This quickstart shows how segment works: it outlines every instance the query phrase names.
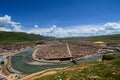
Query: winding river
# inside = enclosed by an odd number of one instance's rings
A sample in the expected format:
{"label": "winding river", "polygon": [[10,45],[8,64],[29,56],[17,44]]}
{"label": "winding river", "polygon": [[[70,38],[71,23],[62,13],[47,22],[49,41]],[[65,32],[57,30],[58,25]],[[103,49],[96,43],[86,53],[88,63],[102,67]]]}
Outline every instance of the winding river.
{"label": "winding river", "polygon": [[[18,53],[20,54],[14,54],[16,55],[12,56],[11,60],[12,66],[12,68],[21,72],[25,74],[29,74],[40,71],[47,69],[54,68],[58,68],[70,66],[75,65],[71,62],[66,64],[56,65],[41,65],[43,66],[31,65],[27,64],[26,62],[34,60],[32,58],[32,54],[35,49],[33,48],[28,50]],[[95,61],[102,58],[100,57],[102,56],[95,56],[87,59],[81,60],[79,61],[81,62]]]}

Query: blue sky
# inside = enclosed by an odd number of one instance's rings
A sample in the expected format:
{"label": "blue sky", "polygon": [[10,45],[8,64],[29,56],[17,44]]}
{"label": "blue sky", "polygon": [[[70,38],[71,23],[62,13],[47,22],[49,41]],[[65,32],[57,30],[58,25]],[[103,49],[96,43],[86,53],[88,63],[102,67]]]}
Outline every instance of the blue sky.
{"label": "blue sky", "polygon": [[[112,31],[116,29],[115,26],[117,25],[117,29],[118,30],[119,26],[120,16],[120,0],[1,0],[0,3],[0,31],[4,30],[13,31],[21,31],[30,33],[34,33],[43,35],[48,36],[62,37],[79,36],[86,36],[103,35],[103,29],[101,31],[101,28],[104,28],[108,30],[108,29],[115,28],[115,29],[111,30],[110,32],[110,30],[104,35],[108,34],[112,34],[119,33],[119,31],[116,31]],[[105,27],[106,25],[111,28],[107,28]],[[84,28],[85,32],[81,32]],[[100,30],[95,30],[98,29]],[[4,22],[4,26],[3,24]]]}

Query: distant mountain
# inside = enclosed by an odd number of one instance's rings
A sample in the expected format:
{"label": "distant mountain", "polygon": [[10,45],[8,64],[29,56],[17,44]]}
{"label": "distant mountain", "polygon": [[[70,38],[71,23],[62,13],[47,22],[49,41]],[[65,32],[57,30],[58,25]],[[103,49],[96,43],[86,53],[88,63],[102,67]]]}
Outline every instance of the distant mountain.
{"label": "distant mountain", "polygon": [[49,40],[54,38],[52,37],[47,37],[35,34],[29,34],[22,32],[0,32],[0,43],[7,43],[5,42],[9,43],[20,42],[28,42],[42,40]]}
{"label": "distant mountain", "polygon": [[120,45],[120,34],[114,34],[112,35],[105,35],[97,36],[83,37],[77,37],[65,38],[61,38],[58,40],[82,40],[95,41],[102,41],[106,42],[119,43]]}
{"label": "distant mountain", "polygon": [[120,45],[120,34],[108,35],[99,36],[85,37],[76,37],[66,38],[62,38],[48,37],[36,34],[30,34],[22,32],[6,32],[0,31],[0,44],[7,44],[11,43],[24,42],[32,42],[42,40],[56,40],[54,39],[63,40],[83,40],[98,41],[111,42],[115,43],[119,43]]}
{"label": "distant mountain", "polygon": [[97,41],[102,41],[106,42],[119,43],[120,45],[120,34],[115,34],[111,35],[107,35],[97,36],[88,37],[82,39],[84,40]]}

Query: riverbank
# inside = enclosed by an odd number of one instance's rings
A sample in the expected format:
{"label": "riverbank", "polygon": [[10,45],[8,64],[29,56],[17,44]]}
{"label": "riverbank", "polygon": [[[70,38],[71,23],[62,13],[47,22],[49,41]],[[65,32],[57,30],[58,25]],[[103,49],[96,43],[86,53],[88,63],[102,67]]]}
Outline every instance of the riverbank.
{"label": "riverbank", "polygon": [[9,57],[7,66],[10,70],[12,73],[21,74],[23,73],[19,71],[12,68],[12,65],[11,60],[12,56],[15,56],[13,55],[18,54],[27,50],[32,49],[30,48],[26,48],[28,49],[21,50],[13,54]]}
{"label": "riverbank", "polygon": [[38,66],[47,65],[60,65],[67,64],[71,62],[70,60],[68,61],[54,61],[42,60],[38,60],[40,61],[34,60],[36,61],[26,62],[26,63],[30,65],[40,65]]}
{"label": "riverbank", "polygon": [[35,56],[37,51],[39,48],[36,48],[32,54],[32,58],[35,60],[36,60]]}
{"label": "riverbank", "polygon": [[46,74],[50,73],[54,74],[52,72],[56,73],[58,70],[66,69],[68,67],[63,67],[65,68],[59,68],[49,69],[42,71],[34,73],[31,74],[27,76],[20,79],[21,80],[33,80],[38,76],[39,78],[39,75],[43,75],[44,73],[48,73]]}
{"label": "riverbank", "polygon": [[25,48],[27,49],[23,49],[12,54],[11,57],[15,55],[16,54],[18,54],[22,52],[26,51],[30,49],[33,49],[31,48]]}
{"label": "riverbank", "polygon": [[3,77],[6,76],[8,77],[4,77],[8,80],[12,80],[16,79],[16,76],[20,77],[18,78],[25,76],[23,73],[17,70],[12,67],[11,58],[13,56],[16,54],[20,54],[19,53],[30,49],[29,48],[22,50],[15,52],[17,53],[12,53],[6,54],[7,60],[6,58],[6,63],[2,65],[1,64],[2,70],[1,74]]}

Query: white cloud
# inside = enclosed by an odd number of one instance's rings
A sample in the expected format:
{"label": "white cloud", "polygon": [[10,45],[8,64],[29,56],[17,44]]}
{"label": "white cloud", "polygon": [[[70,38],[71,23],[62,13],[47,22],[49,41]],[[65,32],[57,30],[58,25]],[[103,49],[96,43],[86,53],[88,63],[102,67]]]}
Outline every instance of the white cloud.
{"label": "white cloud", "polygon": [[[45,36],[61,37],[75,37],[90,36],[104,35],[111,34],[120,34],[120,22],[109,22],[105,24],[97,26],[95,25],[86,25],[80,26],[82,25],[78,26],[70,26],[66,28],[67,27],[58,27],[55,25],[51,26],[53,27],[46,28],[42,28],[37,25],[35,25],[32,29],[26,30],[21,29],[22,27],[19,22],[15,22],[11,20],[11,16],[5,15],[4,17],[0,17],[0,31],[12,31],[23,32],[32,33],[39,34]],[[9,25],[13,27],[13,29],[6,27]]]}
{"label": "white cloud", "polygon": [[105,35],[112,34],[116,34],[120,33],[120,23],[118,22],[119,23],[115,22],[109,22],[105,24],[100,26],[91,25],[79,26],[70,26],[73,28],[66,28],[68,29],[62,28],[60,28],[55,25],[51,26],[53,27],[47,28],[41,28],[37,27],[37,28],[38,29],[34,28],[26,32],[31,33],[33,33],[42,35],[47,36],[62,37],[77,37],[86,36],[90,36]]}
{"label": "white cloud", "polygon": [[16,25],[12,24],[13,28],[14,26],[13,31],[19,32],[23,32],[22,28],[21,30],[22,26],[18,25]]}
{"label": "white cloud", "polygon": [[11,31],[11,29],[6,28],[2,27],[1,26],[0,31]]}
{"label": "white cloud", "polygon": [[39,26],[37,25],[33,26],[36,28],[39,28]]}
{"label": "white cloud", "polygon": [[11,17],[7,15],[3,16],[5,17],[0,17],[0,27],[6,27],[9,23],[9,22],[11,19]]}
{"label": "white cloud", "polygon": [[[0,31],[15,31],[19,32],[22,31],[21,27],[22,27],[19,22],[15,22],[11,20],[11,16],[5,15],[4,17],[0,17]],[[12,26],[13,28],[14,29],[7,28],[8,26]]]}

